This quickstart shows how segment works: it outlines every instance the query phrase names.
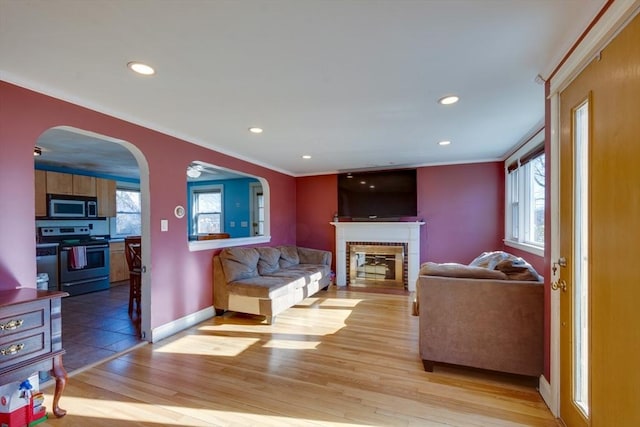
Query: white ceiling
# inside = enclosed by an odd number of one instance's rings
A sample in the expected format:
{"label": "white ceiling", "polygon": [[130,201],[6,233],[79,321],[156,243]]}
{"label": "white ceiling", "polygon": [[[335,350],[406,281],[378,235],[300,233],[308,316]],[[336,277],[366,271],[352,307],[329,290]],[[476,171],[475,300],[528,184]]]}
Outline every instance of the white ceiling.
{"label": "white ceiling", "polygon": [[[535,82],[537,74],[546,78],[604,4],[604,0],[304,0],[163,0],[22,1],[0,0],[0,78],[295,176],[359,169],[465,162],[500,159],[542,123],[544,112],[544,87]],[[154,77],[139,77],[126,68],[127,61],[144,61],[158,70]],[[435,100],[446,94],[460,95],[460,103],[441,107]],[[261,136],[247,132],[250,125],[265,128]],[[445,148],[436,144],[443,138],[453,142]],[[102,160],[95,155],[90,161],[98,165]],[[69,162],[90,160],[69,158]],[[303,161],[303,153],[313,157]]]}

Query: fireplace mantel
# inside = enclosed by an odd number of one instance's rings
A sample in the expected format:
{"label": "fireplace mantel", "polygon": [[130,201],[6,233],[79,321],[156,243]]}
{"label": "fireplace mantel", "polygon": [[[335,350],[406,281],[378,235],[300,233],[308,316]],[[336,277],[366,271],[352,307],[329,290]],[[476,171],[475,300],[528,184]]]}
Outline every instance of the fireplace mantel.
{"label": "fireplace mantel", "polygon": [[336,229],[336,285],[345,287],[347,274],[346,267],[346,243],[353,241],[380,242],[396,242],[408,244],[407,260],[408,276],[408,291],[414,291],[419,270],[420,254],[420,228],[425,222],[330,222]]}

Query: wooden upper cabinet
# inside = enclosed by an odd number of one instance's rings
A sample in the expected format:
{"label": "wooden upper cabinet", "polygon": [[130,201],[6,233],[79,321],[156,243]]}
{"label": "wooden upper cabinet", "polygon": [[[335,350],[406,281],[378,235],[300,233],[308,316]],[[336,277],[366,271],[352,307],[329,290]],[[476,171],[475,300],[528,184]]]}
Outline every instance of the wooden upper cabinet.
{"label": "wooden upper cabinet", "polygon": [[35,217],[43,217],[47,215],[47,207],[46,194],[47,190],[46,183],[46,172],[41,170],[35,170]]}
{"label": "wooden upper cabinet", "polygon": [[96,197],[96,178],[94,177],[78,175],[72,175],[73,179],[72,180],[73,195]]}
{"label": "wooden upper cabinet", "polygon": [[46,193],[52,194],[71,195],[96,197],[96,178],[94,177],[55,172],[47,171],[46,174]]}
{"label": "wooden upper cabinet", "polygon": [[64,173],[46,171],[46,193],[54,194],[58,194],[73,195],[73,175]]}
{"label": "wooden upper cabinet", "polygon": [[96,180],[96,190],[98,213],[97,212],[98,217],[116,217],[116,182],[113,180],[98,178]]}

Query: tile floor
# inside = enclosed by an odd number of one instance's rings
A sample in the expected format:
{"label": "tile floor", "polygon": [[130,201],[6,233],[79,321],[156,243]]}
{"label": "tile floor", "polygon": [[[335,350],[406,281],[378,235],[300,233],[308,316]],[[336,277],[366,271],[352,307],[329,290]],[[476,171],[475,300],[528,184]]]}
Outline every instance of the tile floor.
{"label": "tile floor", "polygon": [[68,373],[77,369],[85,367],[132,347],[140,342],[138,329],[136,325],[137,318],[131,318],[128,313],[128,306],[129,286],[128,282],[117,282],[108,290],[70,297],[62,298],[62,314],[63,346],[66,351],[62,361]]}

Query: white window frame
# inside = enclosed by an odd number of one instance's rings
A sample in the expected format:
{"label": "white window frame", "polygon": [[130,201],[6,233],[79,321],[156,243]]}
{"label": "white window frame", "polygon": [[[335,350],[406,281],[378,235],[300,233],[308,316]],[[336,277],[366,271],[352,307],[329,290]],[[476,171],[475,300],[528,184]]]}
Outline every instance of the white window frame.
{"label": "white window frame", "polygon": [[213,193],[215,192],[220,193],[221,201],[220,222],[220,233],[225,232],[224,205],[224,186],[217,184],[209,184],[207,185],[194,185],[190,187],[190,199],[192,234],[197,234],[197,226],[196,197],[197,193]]}
{"label": "white window frame", "polygon": [[[125,191],[136,192],[140,193],[141,203],[141,212],[138,213],[141,217],[141,229],[142,227],[142,196],[141,191],[139,185],[132,184],[126,183],[122,183],[116,182],[116,191]],[[109,224],[111,232],[110,235],[111,238],[123,238],[128,236],[129,234],[124,235],[116,233],[117,229],[117,214],[118,216],[117,205],[116,207],[116,216],[109,219]],[[142,232],[140,229],[140,236]]]}
{"label": "white window frame", "polygon": [[[504,244],[539,256],[544,256],[544,244],[537,243],[528,238],[526,230],[530,219],[531,208],[529,205],[531,188],[530,183],[532,161],[520,166],[520,159],[544,143],[544,129],[538,132],[526,143],[508,158],[505,162],[505,233]],[[508,166],[517,163],[517,169],[509,173]]]}

